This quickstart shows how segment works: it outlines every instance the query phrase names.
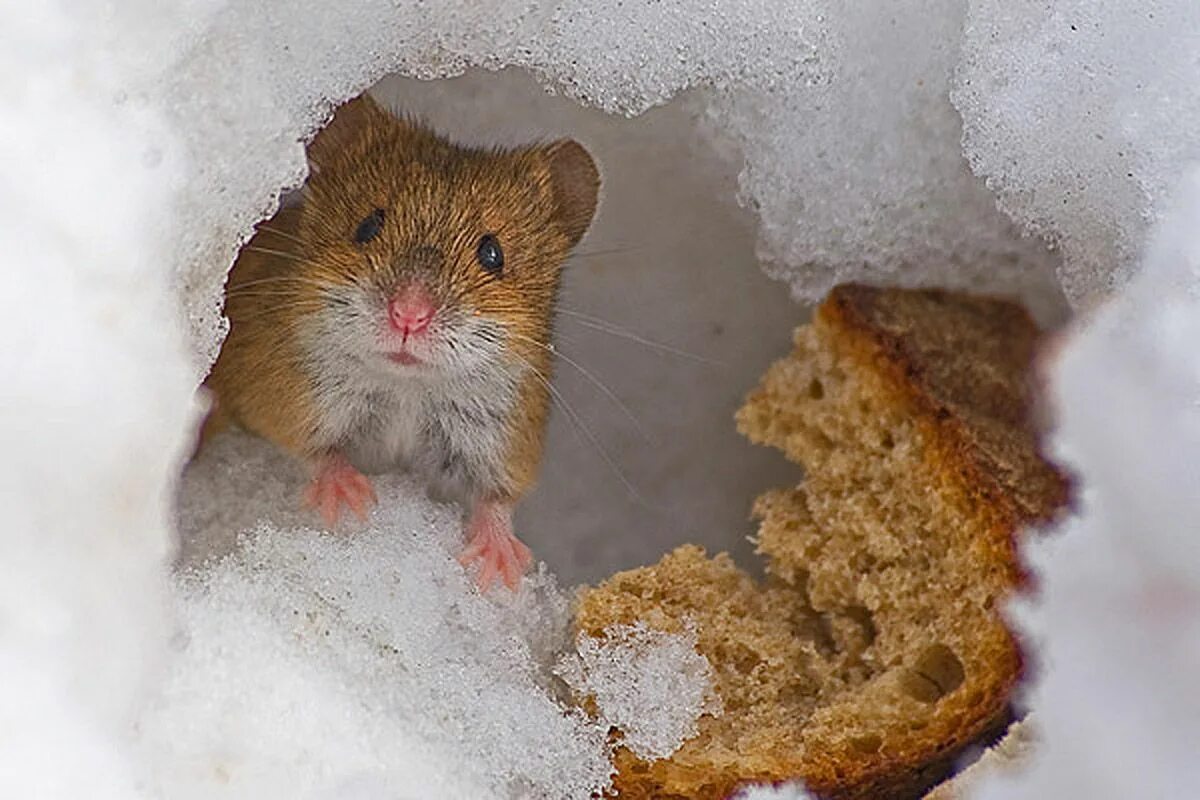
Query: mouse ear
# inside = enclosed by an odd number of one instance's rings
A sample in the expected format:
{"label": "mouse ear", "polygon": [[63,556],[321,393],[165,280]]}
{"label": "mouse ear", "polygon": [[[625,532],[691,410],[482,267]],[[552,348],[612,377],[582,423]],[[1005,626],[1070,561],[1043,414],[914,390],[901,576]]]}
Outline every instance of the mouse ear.
{"label": "mouse ear", "polygon": [[575,140],[558,140],[543,149],[543,155],[548,164],[553,195],[558,211],[558,218],[569,238],[571,247],[577,244],[592,222],[598,202],[600,178],[595,162],[585,148]]}
{"label": "mouse ear", "polygon": [[319,169],[322,163],[329,162],[337,152],[344,149],[360,135],[362,131],[378,121],[391,119],[391,115],[368,94],[364,93],[339,107],[328,124],[318,132],[308,147],[307,154],[310,161]]}

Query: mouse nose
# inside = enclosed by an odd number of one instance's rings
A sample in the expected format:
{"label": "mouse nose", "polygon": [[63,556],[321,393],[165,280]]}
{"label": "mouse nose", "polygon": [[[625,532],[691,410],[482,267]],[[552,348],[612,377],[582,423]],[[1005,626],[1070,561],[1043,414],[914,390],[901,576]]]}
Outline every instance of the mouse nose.
{"label": "mouse nose", "polygon": [[434,305],[432,299],[424,289],[414,285],[401,290],[389,301],[387,310],[389,322],[395,330],[403,335],[405,339],[426,329],[434,314]]}

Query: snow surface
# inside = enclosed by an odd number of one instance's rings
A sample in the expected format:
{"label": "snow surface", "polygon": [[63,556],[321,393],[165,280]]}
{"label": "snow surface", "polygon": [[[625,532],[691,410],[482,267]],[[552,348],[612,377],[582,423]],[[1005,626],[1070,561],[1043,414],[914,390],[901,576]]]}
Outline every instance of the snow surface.
{"label": "snow surface", "polygon": [[[289,459],[261,440],[236,433],[217,438],[188,473],[182,491],[180,513],[185,559],[177,595],[178,619],[169,674],[139,728],[153,795],[168,797],[338,797],[368,787],[380,796],[470,798],[518,797],[586,797],[609,784],[608,725],[563,708],[550,671],[568,641],[567,598],[544,571],[527,577],[520,593],[477,594],[454,557],[463,543],[458,509],[429,502],[418,487],[399,477],[377,481],[380,502],[365,527],[350,523],[338,534],[313,530],[298,501],[305,477]],[[678,671],[682,685],[703,694],[707,678],[694,670],[695,651],[650,641],[627,655],[661,660],[658,669]],[[275,509],[238,543],[227,537],[265,509]]]}
{"label": "snow surface", "polygon": [[125,797],[133,787],[134,773],[121,745],[162,660],[168,584],[165,561],[171,543],[168,515],[170,491],[194,411],[183,337],[172,320],[169,273],[161,267],[173,259],[168,202],[181,169],[177,159],[145,159],[145,139],[124,135],[132,127],[166,141],[171,137],[159,114],[112,103],[114,84],[103,28],[90,29],[53,3],[0,8],[0,258],[4,263],[5,287],[0,293],[0,439],[7,454],[0,469],[0,771],[0,797]]}
{"label": "snow surface", "polygon": [[555,670],[579,697],[595,701],[600,718],[619,730],[624,745],[641,758],[651,760],[666,757],[698,732],[697,721],[700,714],[721,715],[723,706],[712,690],[712,671],[708,660],[696,650],[695,631],[675,634],[652,630],[640,623],[629,626],[614,626],[607,629],[603,640],[581,635],[576,651],[561,659]]}
{"label": "snow surface", "polygon": [[1200,119],[1200,63],[1200,5],[1192,0],[1053,0],[970,0],[961,61],[953,98],[964,119],[964,147],[974,169],[986,178],[1004,210],[1019,222],[1059,243],[1064,261],[1061,277],[1066,294],[1078,302],[1095,300],[1128,279],[1140,257],[1149,227],[1160,217],[1184,165],[1200,159],[1200,142],[1194,134]]}
{"label": "snow surface", "polygon": [[[0,554],[0,797],[233,797],[584,796],[605,779],[603,727],[566,711],[550,669],[562,652],[564,596],[540,573],[512,600],[477,598],[453,564],[454,520],[397,478],[370,530],[341,540],[289,519],[295,478],[262,447],[230,439],[234,459],[183,494],[186,571],[172,575],[172,500],[198,412],[192,391],[221,343],[220,287],[239,242],[305,174],[302,142],[338,103],[392,71],[428,79],[478,67],[523,66],[551,89],[618,114],[638,113],[683,91],[715,149],[740,170],[740,200],[759,217],[761,257],[805,299],[846,278],[1010,289],[1052,315],[1059,302],[1052,257],[1021,230],[1051,237],[1062,250],[1061,282],[1074,302],[1090,307],[1125,280],[1129,287],[1071,338],[1054,373],[1061,413],[1060,451],[1082,475],[1082,512],[1052,544],[1033,553],[1043,594],[1021,617],[1043,650],[1036,702],[1046,743],[1031,773],[985,787],[983,797],[1038,797],[1084,786],[1092,797],[1188,796],[1197,781],[1200,576],[1192,521],[1200,511],[1200,364],[1200,187],[1172,193],[1196,153],[1199,15],[1194,2],[892,0],[872,9],[850,0],[619,2],[316,2],[241,3],[218,0],[88,0],[0,6],[0,252],[9,267],[0,303],[0,438],[10,454],[0,472],[6,524]],[[1138,252],[1175,195],[1180,209],[1137,274]],[[987,185],[1020,228],[995,211]]]}
{"label": "snow surface", "polygon": [[1065,347],[1054,382],[1061,419],[1056,441],[1059,456],[1087,479],[1079,513],[1057,536],[1029,552],[1043,584],[1038,604],[1019,609],[1019,618],[1039,648],[1039,678],[1028,702],[1037,709],[1039,743],[1030,773],[995,780],[977,795],[988,800],[1066,795],[1092,797],[1193,797],[1200,780],[1200,693],[1196,681],[1200,663],[1200,413],[1200,170],[1194,170],[1181,188],[1176,207],[1156,235],[1141,270],[1124,293],[1105,307]]}
{"label": "snow surface", "polygon": [[1060,297],[1053,277],[1056,261],[1039,240],[1026,237],[995,207],[995,200],[980,179],[971,174],[960,148],[961,120],[947,97],[957,58],[965,8],[961,0],[887,0],[883,2],[846,1],[823,3],[820,18],[834,53],[828,78],[806,84],[798,73],[766,90],[745,88],[715,94],[705,109],[705,127],[714,137],[731,141],[744,157],[740,198],[760,215],[760,251],[770,274],[788,281],[797,300],[817,300],[839,282],[862,279],[900,285],[951,285],[1020,295],[1042,319],[1052,318]]}

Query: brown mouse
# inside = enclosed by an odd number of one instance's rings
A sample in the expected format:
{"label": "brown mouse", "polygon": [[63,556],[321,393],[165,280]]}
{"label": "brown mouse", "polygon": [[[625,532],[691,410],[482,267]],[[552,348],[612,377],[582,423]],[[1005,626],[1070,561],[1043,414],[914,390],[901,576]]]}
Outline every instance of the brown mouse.
{"label": "brown mouse", "polygon": [[228,280],[225,310],[232,327],[206,384],[216,397],[203,439],[231,422],[267,439],[309,464],[313,475],[304,497],[333,526],[344,503],[362,518],[375,497],[368,474],[407,469],[427,482],[433,496],[462,504],[469,541],[460,560],[481,563],[477,581],[485,589],[499,576],[513,589],[531,561],[531,551],[512,534],[513,506],[534,482],[541,454],[550,396],[551,331],[563,264],[592,221],[598,200],[599,174],[589,153],[572,139],[511,150],[466,148],[450,143],[423,126],[395,117],[366,95],[344,105],[308,148],[311,173],[300,206],[283,210],[261,228],[239,255]]}

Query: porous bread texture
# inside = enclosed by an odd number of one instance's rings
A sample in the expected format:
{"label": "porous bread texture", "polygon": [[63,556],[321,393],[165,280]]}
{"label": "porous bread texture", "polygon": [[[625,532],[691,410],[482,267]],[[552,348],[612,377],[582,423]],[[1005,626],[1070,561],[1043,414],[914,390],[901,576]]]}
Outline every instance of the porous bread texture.
{"label": "porous bread texture", "polygon": [[846,285],[835,288],[809,324],[796,330],[794,353],[773,365],[737,415],[738,428],[753,441],[775,446],[806,468],[805,480],[793,489],[766,492],[755,504],[759,551],[767,556],[767,582],[760,586],[722,554],[710,559],[696,547],[679,548],[655,566],[623,572],[582,595],[575,620],[580,632],[599,637],[609,625],[637,621],[672,631],[689,618],[699,631],[698,647],[713,665],[725,715],[702,718],[698,734],[669,759],[647,763],[619,750],[616,785],[622,798],[722,799],[743,783],[800,778],[816,795],[827,798],[915,797],[946,774],[963,748],[1002,727],[1021,668],[1020,653],[1001,616],[1001,601],[1023,583],[1016,545],[1021,531],[1048,521],[1068,502],[1068,481],[1039,454],[1031,416],[1029,377],[1039,331],[1022,308],[1005,300],[932,290],[898,290]]}

